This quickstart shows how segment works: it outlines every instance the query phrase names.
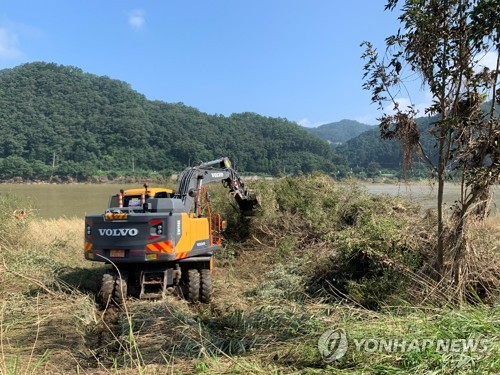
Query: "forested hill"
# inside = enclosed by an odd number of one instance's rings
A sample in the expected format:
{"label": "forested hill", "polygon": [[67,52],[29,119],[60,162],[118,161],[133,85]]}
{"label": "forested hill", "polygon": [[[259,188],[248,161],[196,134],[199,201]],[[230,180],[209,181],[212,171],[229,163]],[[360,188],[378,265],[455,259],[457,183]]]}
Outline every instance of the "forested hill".
{"label": "forested hill", "polygon": [[352,120],[343,120],[341,121],[322,125],[315,128],[304,128],[309,132],[317,136],[322,139],[326,140],[334,146],[337,146],[347,141],[356,137],[365,132],[374,128],[373,126],[368,125]]}
{"label": "forested hill", "polygon": [[[396,170],[400,168],[402,159],[402,149],[400,143],[396,141],[381,140],[379,127],[376,126],[367,131],[339,146],[336,150],[346,158],[347,162],[350,167],[369,168],[369,165],[375,163],[378,169],[389,169]],[[436,163],[438,157],[435,137],[431,135],[431,129],[438,118],[426,116],[415,119],[420,132],[420,142],[427,155]],[[483,104],[482,108],[485,113],[490,111],[492,103],[491,101]],[[496,115],[500,115],[500,107],[498,104],[495,108]]]}
{"label": "forested hill", "polygon": [[225,155],[233,159],[240,171],[272,174],[335,170],[343,161],[327,143],[312,135],[295,123],[282,119],[265,117],[251,113],[234,114],[228,117],[220,115],[208,115],[188,106],[148,100],[124,82],[83,72],[80,68],[49,63],[36,62],[0,71],[0,128],[2,132],[0,143],[0,179],[18,176],[26,178],[46,178],[52,174],[82,179],[100,173],[126,174],[135,171],[156,171],[166,174],[181,170],[190,163],[209,160]]}
{"label": "forested hill", "polygon": [[[336,150],[347,158],[349,166],[354,167],[367,168],[370,163],[376,163],[378,169],[388,169],[397,170],[401,168],[402,154],[402,149],[400,143],[394,140],[383,140],[380,136],[380,130],[378,126],[374,126],[369,130],[339,146]],[[429,117],[421,117],[416,120],[417,125],[420,130],[422,144],[431,159],[435,159],[437,155],[434,148],[435,140],[430,136],[429,131],[433,119]]]}

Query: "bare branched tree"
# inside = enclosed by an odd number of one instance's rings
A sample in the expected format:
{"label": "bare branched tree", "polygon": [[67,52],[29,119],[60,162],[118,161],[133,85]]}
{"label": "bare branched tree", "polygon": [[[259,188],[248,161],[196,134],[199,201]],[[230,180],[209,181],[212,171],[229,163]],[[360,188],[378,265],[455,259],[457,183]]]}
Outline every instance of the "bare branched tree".
{"label": "bare branched tree", "polygon": [[[498,103],[500,99],[499,77],[500,23],[500,3],[496,0],[404,0],[388,0],[386,10],[401,12],[399,19],[401,27],[396,34],[387,38],[384,56],[380,56],[370,42],[364,42],[365,78],[364,88],[372,92],[372,100],[383,110],[392,102],[390,114],[384,113],[380,119],[381,138],[386,139],[396,139],[401,142],[403,150],[403,170],[411,167],[416,154],[426,162],[437,179],[437,212],[438,216],[435,270],[439,280],[452,282],[461,299],[469,286],[471,265],[474,261],[474,249],[469,238],[469,230],[472,222],[484,219],[488,212],[492,186],[500,180],[500,124],[498,114]],[[424,111],[434,119],[429,130],[435,141],[438,158],[432,158],[421,145],[421,133],[415,120],[417,112],[414,104],[402,109],[398,100],[404,92],[409,97],[406,87],[406,81],[420,79],[424,88],[430,91],[434,102]],[[461,196],[452,209],[452,215],[446,220],[443,204],[446,175],[454,172],[461,180]],[[485,66],[481,60],[493,56],[496,60],[496,66]]]}

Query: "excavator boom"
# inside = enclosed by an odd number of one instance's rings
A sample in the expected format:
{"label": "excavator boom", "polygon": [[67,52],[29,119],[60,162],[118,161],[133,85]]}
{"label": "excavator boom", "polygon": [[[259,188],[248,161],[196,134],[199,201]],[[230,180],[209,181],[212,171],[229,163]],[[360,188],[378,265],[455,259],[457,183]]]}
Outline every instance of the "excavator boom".
{"label": "excavator boom", "polygon": [[197,166],[185,169],[180,177],[175,197],[183,200],[186,212],[190,212],[195,201],[196,196],[202,185],[214,182],[221,181],[224,187],[228,188],[230,192],[234,197],[240,209],[244,213],[249,213],[258,207],[259,203],[254,192],[248,189],[235,170],[231,167],[231,163],[227,157],[226,157],[203,163]]}

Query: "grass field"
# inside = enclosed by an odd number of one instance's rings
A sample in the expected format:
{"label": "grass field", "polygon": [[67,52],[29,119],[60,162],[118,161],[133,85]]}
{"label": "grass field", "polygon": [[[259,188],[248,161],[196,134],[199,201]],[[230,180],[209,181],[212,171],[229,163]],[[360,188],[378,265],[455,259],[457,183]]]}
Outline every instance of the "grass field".
{"label": "grass field", "polygon": [[[19,204],[13,196],[1,196],[0,233],[0,374],[73,373],[102,374],[182,374],[193,373],[286,374],[359,373],[400,374],[499,373],[500,316],[498,306],[498,283],[471,303],[459,305],[439,291],[441,287],[424,278],[423,272],[432,254],[434,220],[430,214],[400,199],[367,195],[355,185],[336,185],[319,176],[306,181],[299,178],[262,183],[257,188],[262,198],[262,213],[249,221],[243,221],[225,199],[224,193],[215,190],[212,203],[228,217],[229,225],[223,249],[217,254],[214,273],[214,301],[210,305],[190,304],[174,295],[155,302],[128,300],[124,308],[104,308],[95,302],[104,266],[84,260],[82,254],[83,224],[78,218],[42,219],[31,216],[21,222],[10,215]],[[496,216],[474,230],[480,257],[489,259],[483,274],[497,273],[500,244],[500,217]],[[318,349],[318,339],[328,330],[347,333],[348,347],[343,357],[328,363]],[[480,345],[475,349],[463,350],[462,343],[475,339]],[[439,348],[434,345],[438,340],[456,347]]]}

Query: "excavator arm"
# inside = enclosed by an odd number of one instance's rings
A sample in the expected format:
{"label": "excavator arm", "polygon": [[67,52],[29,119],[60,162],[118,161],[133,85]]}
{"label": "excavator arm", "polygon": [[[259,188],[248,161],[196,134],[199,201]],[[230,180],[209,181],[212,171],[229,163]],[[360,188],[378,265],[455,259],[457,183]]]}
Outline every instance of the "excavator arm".
{"label": "excavator arm", "polygon": [[180,177],[175,197],[181,199],[187,212],[191,212],[194,204],[196,212],[197,197],[202,185],[214,182],[221,181],[224,187],[228,188],[230,192],[234,197],[241,211],[246,212],[252,211],[259,205],[256,196],[251,190],[247,189],[244,183],[234,169],[231,168],[231,163],[227,157],[223,157],[215,160],[203,163],[195,167],[191,167],[184,170]]}

